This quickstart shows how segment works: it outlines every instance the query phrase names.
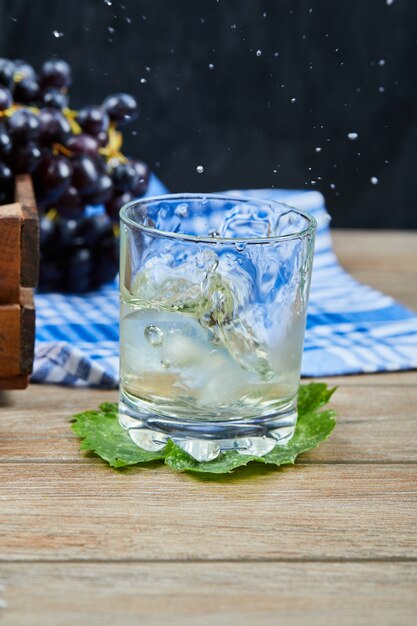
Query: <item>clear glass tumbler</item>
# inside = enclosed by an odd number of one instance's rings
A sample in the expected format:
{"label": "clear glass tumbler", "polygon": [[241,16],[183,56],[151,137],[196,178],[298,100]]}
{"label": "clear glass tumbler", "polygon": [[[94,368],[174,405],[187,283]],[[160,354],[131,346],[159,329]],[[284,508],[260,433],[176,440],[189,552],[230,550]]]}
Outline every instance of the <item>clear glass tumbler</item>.
{"label": "clear glass tumbler", "polygon": [[316,226],[314,217],[275,201],[219,195],[182,194],[143,199],[126,204],[121,211],[121,263],[120,280],[121,302],[120,338],[120,421],[135,443],[147,450],[161,450],[170,438],[199,461],[213,460],[223,451],[234,449],[243,454],[264,455],[276,445],[285,445],[293,435],[297,417],[297,399]]}

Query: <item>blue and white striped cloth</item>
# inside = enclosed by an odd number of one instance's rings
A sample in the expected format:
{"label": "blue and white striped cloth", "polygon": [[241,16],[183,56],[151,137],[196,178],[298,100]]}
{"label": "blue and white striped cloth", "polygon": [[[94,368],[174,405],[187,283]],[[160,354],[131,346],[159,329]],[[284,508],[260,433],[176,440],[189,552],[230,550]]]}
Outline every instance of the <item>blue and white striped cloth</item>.
{"label": "blue and white striped cloth", "polygon": [[[302,367],[302,375],[315,377],[370,372],[403,370],[417,368],[417,315],[387,296],[358,282],[341,268],[333,251],[327,214],[322,194],[314,191],[257,190],[239,192],[240,194],[277,200],[307,211],[316,217],[318,225],[312,283]],[[115,283],[85,296],[53,294],[36,295],[37,326],[34,371],[31,381],[112,388],[118,385],[118,291]],[[157,179],[153,178],[148,195],[156,195],[165,191]]]}

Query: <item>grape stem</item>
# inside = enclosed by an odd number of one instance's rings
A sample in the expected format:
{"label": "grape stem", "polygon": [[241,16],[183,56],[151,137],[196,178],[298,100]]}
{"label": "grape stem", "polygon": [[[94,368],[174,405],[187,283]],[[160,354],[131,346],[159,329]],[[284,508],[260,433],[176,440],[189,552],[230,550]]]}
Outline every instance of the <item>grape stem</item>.
{"label": "grape stem", "polygon": [[[120,150],[123,142],[123,137],[121,132],[117,131],[114,123],[112,122],[109,127],[108,135],[109,139],[107,146],[99,149],[99,153],[104,156],[107,160],[116,159],[122,163],[128,163],[128,159],[123,154]],[[72,132],[77,135],[82,133],[82,129],[76,121],[77,111],[67,108],[62,110],[71,127]],[[11,117],[18,109],[25,108],[37,114],[40,112],[40,108],[24,106],[14,102],[10,107],[0,112],[0,117]],[[52,147],[54,155],[60,153],[67,157],[72,157],[74,153],[60,143],[54,143]]]}
{"label": "grape stem", "polygon": [[20,108],[19,105],[15,104],[13,104],[8,108],[4,110],[0,111],[0,118],[3,117],[11,117],[15,111],[19,108]]}
{"label": "grape stem", "polygon": [[82,130],[78,123],[77,123],[75,119],[78,113],[78,112],[67,107],[63,109],[63,113],[67,119],[71,127],[72,132],[77,135],[82,133]]}
{"label": "grape stem", "polygon": [[120,151],[123,141],[122,133],[116,130],[114,123],[111,123],[108,130],[109,141],[106,147],[99,149],[99,153],[106,157],[108,160],[113,159],[117,159],[119,162],[126,163],[129,161]]}
{"label": "grape stem", "polygon": [[14,83],[18,83],[22,81],[25,77],[25,74],[21,72],[18,71],[14,73],[13,80]]}
{"label": "grape stem", "polygon": [[52,150],[54,155],[62,154],[67,157],[70,158],[73,156],[73,152],[66,147],[60,143],[54,143],[52,146]]}

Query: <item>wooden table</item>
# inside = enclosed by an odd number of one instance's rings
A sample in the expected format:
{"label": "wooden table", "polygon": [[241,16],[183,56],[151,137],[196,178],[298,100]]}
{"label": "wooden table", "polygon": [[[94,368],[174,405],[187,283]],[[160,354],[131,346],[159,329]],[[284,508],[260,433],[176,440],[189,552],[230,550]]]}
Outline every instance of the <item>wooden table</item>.
{"label": "wooden table", "polygon": [[[416,623],[417,605],[417,443],[417,372],[400,373],[344,377],[329,381],[340,386],[332,403],[340,415],[336,432],[318,449],[302,456],[296,466],[276,470],[258,465],[215,480],[175,473],[160,465],[118,472],[78,451],[78,442],[69,429],[69,415],[105,401],[114,401],[117,393],[33,385],[25,392],[2,393],[0,415],[0,577],[5,586],[0,595],[7,607],[1,609],[3,626],[132,625],[306,625],[403,625]],[[344,266],[361,279],[387,291],[417,310],[417,233],[338,232],[334,240]]]}

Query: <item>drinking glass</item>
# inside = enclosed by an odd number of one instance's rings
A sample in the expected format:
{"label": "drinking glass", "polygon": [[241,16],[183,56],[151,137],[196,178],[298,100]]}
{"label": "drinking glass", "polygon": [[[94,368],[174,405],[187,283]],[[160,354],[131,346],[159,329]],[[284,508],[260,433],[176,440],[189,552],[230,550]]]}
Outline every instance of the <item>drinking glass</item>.
{"label": "drinking glass", "polygon": [[121,314],[120,319],[120,422],[137,445],[146,450],[161,450],[170,439],[199,461],[210,461],[226,450],[260,456],[266,454],[276,445],[286,445],[293,435],[297,418],[297,399],[316,226],[315,219],[306,213],[274,201],[220,194],[178,194],[144,199],[128,203],[120,211],[121,262],[120,271]]}

